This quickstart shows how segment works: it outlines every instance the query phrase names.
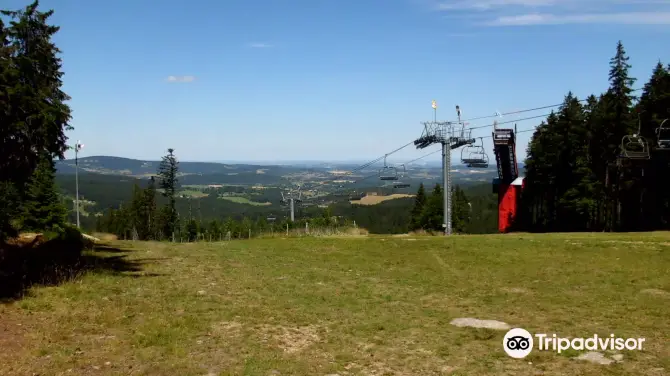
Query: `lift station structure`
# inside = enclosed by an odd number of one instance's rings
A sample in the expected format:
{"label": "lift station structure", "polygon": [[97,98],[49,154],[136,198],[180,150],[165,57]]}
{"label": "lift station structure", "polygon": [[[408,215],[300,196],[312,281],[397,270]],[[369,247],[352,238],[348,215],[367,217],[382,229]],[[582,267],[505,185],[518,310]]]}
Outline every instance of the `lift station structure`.
{"label": "lift station structure", "polygon": [[493,193],[498,193],[498,228],[501,233],[509,232],[518,215],[521,193],[524,187],[523,178],[519,176],[518,166],[516,152],[516,124],[513,129],[509,128],[498,128],[494,121],[494,129],[492,135],[495,156],[497,165],[498,177],[493,180]]}

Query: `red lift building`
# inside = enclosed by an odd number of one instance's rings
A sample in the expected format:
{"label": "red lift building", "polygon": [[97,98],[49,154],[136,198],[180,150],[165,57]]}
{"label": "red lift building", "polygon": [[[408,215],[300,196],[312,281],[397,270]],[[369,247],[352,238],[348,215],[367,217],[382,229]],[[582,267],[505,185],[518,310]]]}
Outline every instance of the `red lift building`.
{"label": "red lift building", "polygon": [[524,186],[523,179],[519,177],[518,167],[516,153],[516,125],[514,129],[500,128],[494,127],[494,131],[492,135],[498,173],[498,178],[493,180],[493,192],[498,194],[498,199],[499,213],[498,224],[499,232],[504,233],[509,232],[513,223],[516,219],[519,211],[520,196]]}

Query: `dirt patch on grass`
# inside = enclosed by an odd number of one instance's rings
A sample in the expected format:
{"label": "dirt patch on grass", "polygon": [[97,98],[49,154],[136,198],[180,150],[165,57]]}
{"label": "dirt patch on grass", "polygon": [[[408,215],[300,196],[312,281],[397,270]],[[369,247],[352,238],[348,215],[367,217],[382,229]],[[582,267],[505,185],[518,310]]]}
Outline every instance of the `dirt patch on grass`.
{"label": "dirt patch on grass", "polygon": [[670,298],[670,292],[664,290],[658,289],[645,289],[640,292],[647,294],[665,297]]}
{"label": "dirt patch on grass", "polygon": [[236,337],[241,335],[243,327],[241,323],[234,321],[225,321],[214,324],[212,327],[213,334],[218,335],[229,337]]}
{"label": "dirt patch on grass", "polygon": [[11,364],[11,358],[22,355],[25,350],[26,339],[24,334],[28,331],[23,324],[6,309],[0,308],[0,360],[0,364]]}
{"label": "dirt patch on grass", "polygon": [[502,288],[501,290],[508,293],[519,294],[528,294],[529,292],[530,291],[524,288],[512,287],[504,287],[506,288]]}
{"label": "dirt patch on grass", "polygon": [[290,354],[302,352],[314,344],[320,341],[319,328],[313,325],[301,327],[288,327],[277,325],[270,325],[264,324],[256,327],[256,330],[261,338],[262,342],[267,342],[280,348],[285,352]]}
{"label": "dirt patch on grass", "polygon": [[259,338],[261,342],[282,349],[285,353],[292,354],[299,353],[305,350],[322,339],[319,327],[312,325],[300,327],[289,327],[278,325],[263,324],[252,326],[246,326],[239,322],[235,321],[223,321],[212,325],[212,335],[230,338],[242,337],[247,332],[253,333],[252,335]]}

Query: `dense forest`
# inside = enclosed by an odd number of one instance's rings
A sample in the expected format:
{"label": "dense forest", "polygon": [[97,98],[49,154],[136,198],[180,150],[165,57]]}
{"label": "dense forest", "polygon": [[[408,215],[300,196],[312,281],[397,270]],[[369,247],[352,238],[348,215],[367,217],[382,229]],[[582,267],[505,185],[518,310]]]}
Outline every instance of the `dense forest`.
{"label": "dense forest", "polygon": [[536,128],[527,151],[525,185],[520,216],[515,228],[541,232],[554,231],[631,231],[667,229],[670,218],[670,189],[664,186],[663,177],[670,175],[670,124],[664,121],[670,117],[670,67],[659,62],[653,70],[650,80],[640,89],[633,89],[635,81],[629,74],[631,66],[623,46],[619,41],[615,56],[611,59],[609,72],[610,86],[606,92],[598,96],[593,95],[581,100],[568,93],[561,108]]}

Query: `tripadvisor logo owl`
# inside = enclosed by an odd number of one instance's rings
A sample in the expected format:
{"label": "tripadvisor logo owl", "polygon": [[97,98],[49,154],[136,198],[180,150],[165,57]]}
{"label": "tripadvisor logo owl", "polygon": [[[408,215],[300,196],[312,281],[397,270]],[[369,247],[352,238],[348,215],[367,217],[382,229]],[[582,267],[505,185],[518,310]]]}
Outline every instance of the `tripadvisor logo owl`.
{"label": "tripadvisor logo owl", "polygon": [[529,355],[533,348],[533,337],[529,332],[521,328],[514,328],[507,332],[503,340],[503,346],[506,353],[511,357],[520,359]]}
{"label": "tripadvisor logo owl", "polygon": [[559,353],[566,350],[571,349],[579,351],[587,350],[591,351],[622,350],[642,350],[642,345],[645,341],[645,338],[623,338],[617,337],[613,334],[607,337],[600,337],[596,334],[587,338],[563,338],[556,335],[538,334],[532,335],[524,329],[520,328],[514,328],[507,332],[503,340],[503,347],[506,353],[511,357],[521,359],[529,355],[533,349],[535,344],[534,337],[537,339],[537,349],[541,351],[555,351]]}

